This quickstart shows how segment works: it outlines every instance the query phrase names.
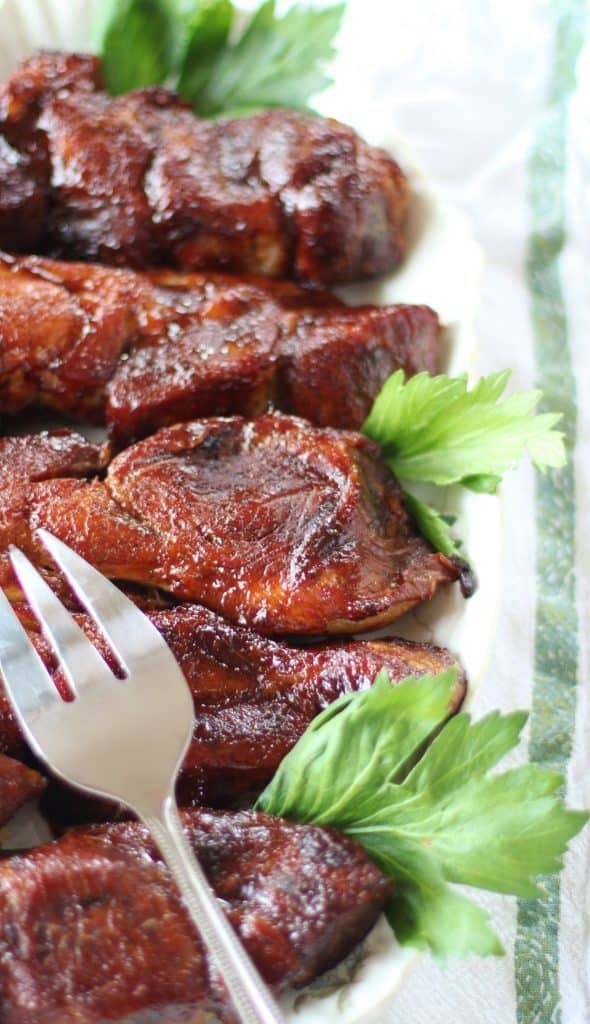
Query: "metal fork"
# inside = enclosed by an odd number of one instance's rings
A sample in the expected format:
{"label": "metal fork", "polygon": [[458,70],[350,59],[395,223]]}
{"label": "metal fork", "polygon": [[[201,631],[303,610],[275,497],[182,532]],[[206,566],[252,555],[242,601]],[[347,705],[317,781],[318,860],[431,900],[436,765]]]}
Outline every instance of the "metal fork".
{"label": "metal fork", "polygon": [[43,529],[37,534],[64,574],[76,596],[105,635],[126,676],[119,680],[21,550],[11,547],[10,555],[15,573],[47,640],[51,643],[75,699],[63,700],[6,598],[0,590],[0,670],[23,733],[34,752],[58,777],[92,794],[119,802],[134,812],[149,829],[181,893],[184,903],[229,991],[232,1001],[244,1024],[283,1024],[283,1017],[219,905],[183,833],[174,795],[174,783],[193,731],[194,709],[190,691],[174,656],[154,626],[124,594],[71,549]]}

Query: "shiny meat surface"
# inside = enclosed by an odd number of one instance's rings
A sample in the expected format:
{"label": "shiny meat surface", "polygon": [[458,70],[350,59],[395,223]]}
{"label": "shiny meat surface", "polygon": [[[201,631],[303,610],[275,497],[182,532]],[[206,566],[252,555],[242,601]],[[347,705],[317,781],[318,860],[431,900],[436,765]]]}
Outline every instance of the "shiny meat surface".
{"label": "shiny meat surface", "polygon": [[436,314],[425,306],[348,307],[327,293],[308,291],[292,283],[253,278],[241,281],[228,275],[155,271],[145,274],[29,257],[0,256],[0,410],[13,414],[30,405],[44,405],[78,418],[107,423],[116,444],[127,443],[165,425],[197,417],[232,414],[257,415],[271,406],[305,417],[316,424],[359,429],[389,373],[401,367],[408,376],[425,369],[432,374],[438,371],[439,326]]}
{"label": "shiny meat surface", "polygon": [[[236,1022],[222,987],[143,827],[132,823],[75,831],[61,840],[0,864],[0,1020],[5,1024],[146,1024],[160,1020],[170,1024],[202,1024],[207,1011],[223,1022]],[[344,957],[367,933],[390,895],[390,883],[356,845],[333,831],[294,824],[252,812],[218,814],[206,812],[185,812],[184,821],[192,845],[214,889],[262,975],[275,990],[304,984]]]}
{"label": "shiny meat surface", "polygon": [[6,152],[0,151],[0,246],[10,250],[34,249],[68,257],[136,267],[167,265],[189,270],[223,269],[317,282],[345,282],[388,271],[398,263],[404,250],[402,222],[409,200],[408,182],[395,161],[383,150],[368,146],[348,127],[338,122],[278,108],[240,119],[212,121],[197,118],[178,97],[162,89],[146,89],[112,99],[100,87],[100,61],[87,55],[43,53],[26,61],[0,88],[0,134]]}
{"label": "shiny meat surface", "polygon": [[[392,681],[438,672],[458,662],[449,652],[436,646],[394,639],[378,641],[337,642],[298,647],[265,638],[246,628],[235,626],[199,605],[182,605],[170,610],[152,613],[150,617],[171,648],[187,679],[195,704],[195,734],[182,768],[177,794],[181,804],[230,805],[241,793],[257,791],[271,779],[279,764],[318,713],[343,694],[369,688],[379,671],[386,668]],[[0,696],[0,749],[10,752],[21,744],[16,726],[6,721],[9,703]],[[78,620],[113,669],[118,668],[101,634],[84,615]],[[44,638],[32,633],[32,639],[47,668],[55,672],[55,659]],[[456,712],[465,694],[465,681],[461,670],[451,710]],[[71,799],[61,811],[52,799],[52,818],[66,820],[74,805]],[[67,692],[65,681],[56,673],[56,680],[63,692]]]}
{"label": "shiny meat surface", "polygon": [[[74,478],[95,474],[104,467],[106,453],[104,449],[88,442],[80,435],[65,428],[33,435],[0,438],[0,585],[12,601],[20,601],[22,595],[13,575],[8,558],[8,546],[13,543],[31,555],[34,551],[32,532],[35,526],[31,518],[33,513],[32,500],[35,485],[41,481],[67,476],[74,484]],[[56,578],[55,587],[63,594],[63,589]],[[50,577],[54,576],[49,566]]]}
{"label": "shiny meat surface", "polygon": [[[182,800],[232,801],[236,793],[262,785],[270,778],[280,760],[319,711],[343,692],[368,686],[380,668],[387,667],[393,679],[436,670],[451,662],[449,654],[439,649],[396,641],[327,645],[298,648],[272,642],[247,629],[237,627],[202,607],[185,606],[154,614],[153,619],[171,645],[185,673],[195,697],[199,723],[184,766],[181,793]],[[160,564],[157,534],[119,506],[102,480],[75,479],[74,474],[97,474],[104,466],[105,452],[65,429],[32,437],[0,438],[0,541],[3,551],[2,584],[27,625],[27,612],[5,554],[9,542],[18,543],[43,569],[52,585],[67,602],[70,596],[60,577],[54,576],[45,552],[33,540],[33,528],[44,523],[103,567],[109,566],[117,579],[125,573],[156,578]],[[0,751],[20,755],[24,746],[6,698],[0,701]],[[48,649],[38,637],[36,641],[47,665],[54,666]],[[173,477],[179,475],[183,467],[170,459]],[[305,435],[323,434],[304,425]],[[435,562],[440,579],[446,564]],[[280,422],[297,426],[297,422],[280,417]],[[176,497],[169,507],[180,511]],[[423,559],[434,559],[424,547]],[[94,630],[93,639],[105,650]],[[460,686],[456,695],[459,703],[463,690]],[[220,421],[231,426],[236,421]]]}
{"label": "shiny meat surface", "polygon": [[105,388],[117,366],[121,354],[135,336],[140,309],[136,313],[134,304],[140,300],[136,297],[128,274],[102,268],[61,265],[47,260],[17,259],[0,254],[0,410],[5,413],[15,413],[33,404],[47,406],[83,420],[104,420]]}
{"label": "shiny meat surface", "polygon": [[[14,534],[38,562],[49,567],[47,553],[34,541],[33,530],[42,526],[61,538],[112,579],[161,588],[180,600],[200,602],[238,624],[249,625],[266,634],[354,633],[393,621],[417,603],[431,598],[440,584],[458,579],[461,567],[430,548],[416,530],[404,506],[398,484],[380,461],[377,446],[359,434],[316,428],[301,419],[273,413],[248,421],[239,417],[208,419],[167,428],[121,452],[110,464],[105,479],[39,479],[20,489],[16,503],[8,490],[3,516],[7,524],[0,541],[6,546]],[[4,456],[14,441],[0,438],[0,481],[16,479],[20,469]],[[4,583],[14,601],[19,599],[8,577]]]}
{"label": "shiny meat surface", "polygon": [[[24,803],[41,795],[46,785],[45,779],[37,772],[27,767],[18,761],[0,754],[0,825],[4,825]],[[6,698],[3,693],[0,703],[1,712],[3,716]]]}
{"label": "shiny meat surface", "polygon": [[47,137],[36,125],[44,103],[61,90],[92,91],[99,87],[97,62],[94,58],[75,55],[46,53],[21,66],[18,73],[0,87],[0,239],[6,240],[6,247],[19,251],[35,251],[43,243],[50,206],[48,185],[51,174]]}
{"label": "shiny meat surface", "polygon": [[43,223],[46,210],[44,190],[37,183],[19,153],[0,134],[0,237],[24,250],[35,249],[38,239],[38,226]]}
{"label": "shiny meat surface", "polygon": [[439,583],[457,578],[456,566],[431,550],[415,530],[403,506],[398,485],[379,460],[377,447],[361,435],[312,427],[303,420],[277,414],[246,421],[238,417],[206,420],[165,429],[119,454],[110,465],[106,482],[115,501],[157,536],[160,564],[156,571],[166,589],[182,600],[196,600],[241,624],[249,624],[264,633],[347,633],[394,620],[419,601],[432,597]]}

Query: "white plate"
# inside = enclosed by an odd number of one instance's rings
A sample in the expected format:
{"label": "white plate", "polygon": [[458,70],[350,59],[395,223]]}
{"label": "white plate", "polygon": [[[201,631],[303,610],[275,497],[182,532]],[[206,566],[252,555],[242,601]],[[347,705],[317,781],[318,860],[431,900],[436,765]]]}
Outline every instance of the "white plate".
{"label": "white plate", "polygon": [[[411,248],[402,270],[379,281],[342,290],[351,302],[416,302],[432,305],[447,326],[448,371],[452,373],[475,370],[474,319],[478,303],[482,255],[465,217],[456,209],[438,201],[400,140],[378,138],[364,112],[349,119],[373,143],[389,146],[411,177],[414,195],[410,218]],[[491,644],[498,605],[501,532],[499,499],[465,493],[450,493],[445,510],[458,514],[457,530],[477,571],[479,588],[474,597],[465,603],[456,584],[397,623],[396,634],[443,644],[459,655],[467,671],[472,695],[483,677]],[[418,954],[399,947],[383,917],[360,948],[342,965],[303,991],[283,998],[285,1012],[291,1024],[324,1024],[336,1020],[342,1024],[358,1024],[372,1019],[392,999]],[[0,0],[0,78],[4,78],[22,58],[41,48],[90,50],[91,26],[101,0]],[[46,827],[35,812],[26,808],[13,820],[8,831],[9,846],[28,845],[48,838]]]}

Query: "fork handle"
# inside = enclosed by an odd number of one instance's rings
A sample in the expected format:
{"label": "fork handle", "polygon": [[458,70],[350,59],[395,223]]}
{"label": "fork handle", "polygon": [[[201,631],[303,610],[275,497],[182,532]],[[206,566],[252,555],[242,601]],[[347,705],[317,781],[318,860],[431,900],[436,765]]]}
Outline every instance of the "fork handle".
{"label": "fork handle", "polygon": [[285,1024],[282,1014],[221,908],[185,836],[174,798],[169,796],[163,804],[160,815],[142,815],[142,820],[150,831],[166,864],[178,885],[185,905],[223,980],[243,1024]]}

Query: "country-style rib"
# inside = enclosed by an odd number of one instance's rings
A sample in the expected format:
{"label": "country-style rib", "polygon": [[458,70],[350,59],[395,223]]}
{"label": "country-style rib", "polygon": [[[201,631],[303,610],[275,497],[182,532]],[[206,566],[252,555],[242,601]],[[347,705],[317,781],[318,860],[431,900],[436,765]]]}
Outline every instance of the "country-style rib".
{"label": "country-style rib", "polygon": [[199,120],[177,96],[163,89],[146,89],[113,99],[102,90],[99,59],[87,55],[43,53],[24,62],[0,88],[0,246],[8,250],[46,252],[71,258],[138,267],[165,265],[189,270],[224,269],[324,283],[354,280],[390,270],[399,262],[404,248],[402,223],[409,199],[407,179],[386,151],[366,145],[351,128],[334,121],[277,108],[235,120]]}
{"label": "country-style rib", "polygon": [[[0,754],[0,825],[3,825],[10,820],[19,808],[24,805],[27,801],[39,797],[45,788],[46,781],[40,774],[14,759]],[[2,692],[0,699],[0,714],[4,717],[4,707],[7,700]]]}
{"label": "country-style rib", "polygon": [[[271,779],[280,762],[319,712],[343,694],[368,689],[381,669],[385,669],[394,683],[410,675],[434,674],[454,665],[460,670],[450,712],[458,710],[465,692],[465,679],[455,658],[448,651],[432,645],[395,639],[375,641],[336,642],[300,647],[262,637],[249,629],[233,625],[207,609],[191,604],[149,614],[153,623],[163,635],[181,667],[193,695],[195,707],[195,734],[181,770],[177,796],[183,805],[223,806],[234,802],[241,793],[257,791]],[[20,752],[21,742],[16,723],[11,721],[8,702],[0,693],[0,749],[7,753]],[[38,633],[30,635],[43,661],[55,675],[57,685],[67,694],[67,684],[57,669],[50,646]],[[77,619],[114,671],[117,665],[101,633],[85,615]],[[68,817],[68,807],[60,817]]]}
{"label": "country-style rib", "polygon": [[[162,1019],[171,1024],[212,1019],[234,1024],[237,1020],[179,897],[143,826],[132,823],[82,830],[0,864],[0,1019],[6,1024],[94,1024]],[[277,991],[307,983],[346,955],[365,936],[390,896],[390,883],[357,845],[334,831],[295,824],[253,812],[218,814],[186,811],[182,819],[191,844],[229,918],[265,980]]]}
{"label": "country-style rib", "polygon": [[171,271],[133,272],[31,257],[17,258],[0,254],[0,412],[15,413],[31,405],[44,405],[82,421],[106,422],[116,444],[128,443],[162,426],[197,417],[232,414],[257,415],[271,406],[305,417],[316,424],[359,429],[389,373],[401,367],[408,376],[422,370],[438,371],[439,329],[437,315],[425,306],[348,307],[327,293],[308,291],[292,283],[256,278],[241,280],[220,274],[182,274]]}
{"label": "country-style rib", "polygon": [[[96,474],[104,468],[107,458],[107,450],[66,429],[32,435],[0,438],[0,586],[12,602],[22,601],[22,595],[11,569],[7,547],[12,544],[31,552],[32,544],[31,531],[33,527],[31,501],[36,483],[66,476],[70,481]],[[66,596],[58,578],[49,566],[48,574],[61,596]]]}
{"label": "country-style rib", "polygon": [[[34,529],[44,526],[111,578],[161,588],[180,600],[197,601],[237,623],[248,625],[265,634],[353,633],[389,623],[420,602],[431,598],[440,584],[458,579],[461,567],[430,548],[416,530],[404,506],[400,488],[380,459],[378,447],[360,434],[317,428],[294,417],[271,413],[248,422],[240,417],[207,419],[167,428],[121,452],[110,464],[105,479],[48,478],[37,465],[33,481],[27,471],[18,484],[18,454],[32,444],[40,461],[43,443],[51,448],[56,438],[0,438],[0,487],[4,478],[13,483],[0,493],[4,526],[0,539],[3,549],[13,538],[40,563],[48,566],[48,556],[34,538]],[[19,600],[9,574],[3,582],[13,600]],[[103,454],[96,448],[93,457],[99,466]]]}

